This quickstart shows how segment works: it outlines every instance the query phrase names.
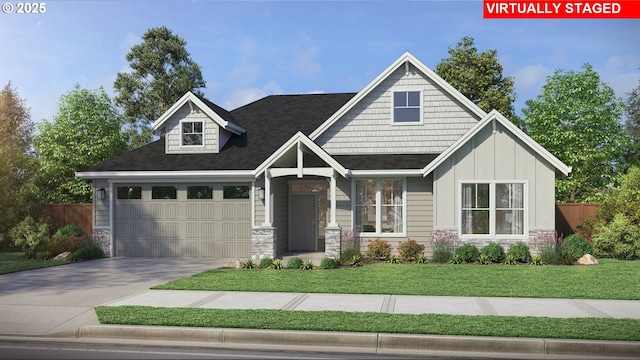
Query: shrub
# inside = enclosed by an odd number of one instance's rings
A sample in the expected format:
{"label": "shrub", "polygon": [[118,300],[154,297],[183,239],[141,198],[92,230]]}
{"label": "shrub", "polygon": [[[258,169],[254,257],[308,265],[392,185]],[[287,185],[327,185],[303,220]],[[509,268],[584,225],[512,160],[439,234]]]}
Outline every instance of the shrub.
{"label": "shrub", "polygon": [[80,261],[87,260],[103,258],[104,254],[103,250],[100,245],[92,241],[90,241],[81,247],[72,254],[71,260],[76,261]]}
{"label": "shrub", "polygon": [[517,262],[514,255],[509,254],[507,255],[506,255],[504,260],[503,263],[503,264],[508,265],[516,265],[517,263]]}
{"label": "shrub", "polygon": [[325,258],[323,259],[322,260],[320,266],[323,269],[333,269],[337,268],[338,264],[336,260],[332,258]]}
{"label": "shrub", "polygon": [[490,259],[486,254],[482,253],[478,256],[477,262],[479,263],[477,264],[486,265],[491,263]]}
{"label": "shrub", "polygon": [[571,264],[586,254],[593,254],[593,246],[584,238],[576,234],[572,234],[565,238],[562,243],[560,247],[560,252],[563,258],[568,260]]}
{"label": "shrub", "polygon": [[505,254],[503,248],[499,244],[491,242],[487,245],[481,249],[480,253],[486,255],[491,262],[498,263],[502,262],[505,258]]}
{"label": "shrub", "polygon": [[468,263],[473,262],[477,259],[480,254],[480,252],[476,246],[472,244],[465,244],[456,249],[454,255],[459,257],[459,263]]}
{"label": "shrub", "polygon": [[349,265],[353,267],[363,266],[362,265],[362,256],[360,255],[354,255],[348,262]]}
{"label": "shrub", "polygon": [[601,226],[597,235],[594,236],[594,246],[600,253],[605,254],[618,259],[632,259],[640,254],[640,227],[632,224],[629,218],[623,214],[616,214],[611,223]]}
{"label": "shrub", "polygon": [[267,257],[268,258],[265,258],[261,259],[259,266],[259,268],[264,269],[271,268],[273,265],[273,261],[272,259]]}
{"label": "shrub", "polygon": [[544,263],[541,257],[542,256],[536,255],[534,256],[533,256],[530,264],[532,265],[539,266],[544,265]]}
{"label": "shrub", "polygon": [[448,263],[452,257],[457,246],[458,240],[457,233],[447,231],[437,230],[433,232],[430,242],[430,245],[432,249],[432,260],[436,263]]}
{"label": "shrub", "polygon": [[54,235],[54,237],[80,237],[84,235],[84,231],[79,227],[75,225],[71,224],[68,224],[58,229]]}
{"label": "shrub", "polygon": [[465,261],[462,255],[457,253],[455,254],[454,254],[450,261],[450,263],[455,264],[464,264],[465,262]]}
{"label": "shrub", "polygon": [[416,263],[419,264],[428,264],[428,260],[426,256],[427,255],[421,254],[416,258]]}
{"label": "shrub", "polygon": [[37,255],[49,240],[50,227],[48,223],[41,220],[39,221],[34,220],[31,216],[28,216],[9,231],[15,246],[20,248],[26,258],[32,259],[37,257]]}
{"label": "shrub", "polygon": [[399,258],[394,254],[391,254],[386,262],[388,263],[397,264],[401,262]]}
{"label": "shrub", "polygon": [[67,251],[73,254],[81,248],[93,241],[85,235],[79,237],[73,236],[55,236],[51,239],[46,242],[42,247],[41,251],[42,257],[47,259]]}
{"label": "shrub", "polygon": [[423,253],[425,246],[422,244],[418,244],[415,240],[409,239],[408,240],[399,244],[398,249],[400,256],[401,261],[412,261],[416,259],[419,255]]}
{"label": "shrub", "polygon": [[538,232],[532,240],[532,246],[535,250],[536,254],[539,255],[540,259],[544,264],[557,265],[563,263],[559,249],[562,243],[562,238],[557,236],[557,232]]}
{"label": "shrub", "polygon": [[287,266],[288,269],[299,269],[304,265],[302,260],[301,259],[297,257],[293,257],[288,261]]}
{"label": "shrub", "polygon": [[391,246],[388,241],[378,238],[372,242],[369,241],[367,254],[369,258],[386,259],[390,256],[391,252]]}
{"label": "shrub", "polygon": [[530,263],[532,259],[529,248],[524,242],[518,242],[512,245],[511,245],[507,253],[507,257],[508,256],[512,255],[516,262],[525,263]]}
{"label": "shrub", "polygon": [[281,259],[274,259],[272,263],[272,268],[277,270],[285,268],[284,267],[284,266]]}
{"label": "shrub", "polygon": [[246,261],[241,264],[241,268],[246,269],[253,269],[255,268],[255,264],[253,260],[254,259],[247,259]]}
{"label": "shrub", "polygon": [[307,261],[303,263],[303,264],[300,268],[304,270],[311,270],[315,268],[315,266],[312,259],[308,259]]}
{"label": "shrub", "polygon": [[357,228],[349,231],[343,231],[341,238],[341,247],[340,260],[343,262],[347,262],[355,255],[361,255],[361,242],[359,230]]}

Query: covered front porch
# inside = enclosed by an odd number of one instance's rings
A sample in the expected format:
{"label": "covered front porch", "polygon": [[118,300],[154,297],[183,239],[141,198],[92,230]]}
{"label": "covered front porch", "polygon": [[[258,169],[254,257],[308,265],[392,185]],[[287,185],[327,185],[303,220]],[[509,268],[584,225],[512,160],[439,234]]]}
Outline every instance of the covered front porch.
{"label": "covered front porch", "polygon": [[260,201],[255,207],[254,213],[256,217],[252,231],[252,259],[279,258],[291,253],[324,253],[324,257],[338,258],[340,254],[341,227],[336,218],[337,208],[337,182],[339,177],[345,177],[348,171],[303,134],[298,133],[260,166],[256,171],[256,184],[253,189],[259,194]]}

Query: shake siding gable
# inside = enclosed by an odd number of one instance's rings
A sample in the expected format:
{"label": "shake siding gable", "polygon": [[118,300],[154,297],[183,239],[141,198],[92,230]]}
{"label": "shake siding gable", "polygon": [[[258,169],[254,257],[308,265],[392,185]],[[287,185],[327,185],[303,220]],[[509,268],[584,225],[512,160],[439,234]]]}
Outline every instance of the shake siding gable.
{"label": "shake siding gable", "polygon": [[[192,113],[188,105],[185,104],[166,121],[166,148],[167,154],[203,153],[219,153],[219,126],[211,119],[199,109],[195,105]],[[203,146],[182,146],[182,134],[181,121],[199,121],[203,122]]]}
{"label": "shake siding gable", "polygon": [[[440,153],[452,144],[463,134],[476,124],[479,118],[411,64],[408,74],[402,65],[397,69],[328,129],[317,138],[316,143],[331,155],[392,153]],[[421,91],[423,124],[398,125],[393,123],[393,91]]]}

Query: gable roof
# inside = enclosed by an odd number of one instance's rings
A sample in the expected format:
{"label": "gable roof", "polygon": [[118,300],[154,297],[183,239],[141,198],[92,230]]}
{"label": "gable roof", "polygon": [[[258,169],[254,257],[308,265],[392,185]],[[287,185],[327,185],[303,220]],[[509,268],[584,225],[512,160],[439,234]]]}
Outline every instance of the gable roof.
{"label": "gable roof", "polygon": [[477,123],[477,124],[461,137],[428,165],[421,170],[424,177],[433,171],[485,127],[493,121],[497,121],[510,132],[541,157],[555,167],[557,171],[567,176],[572,170],[565,164],[508,120],[496,110],[493,110]]}
{"label": "gable roof", "polygon": [[218,154],[166,154],[164,138],[104,162],[80,171],[78,175],[85,173],[84,177],[88,177],[90,173],[104,172],[143,171],[186,171],[253,170],[299,131],[307,135],[356,94],[354,93],[340,93],[336,94],[274,95],[266,97],[229,112],[237,124],[247,131],[239,135],[232,136]]}
{"label": "gable roof", "polygon": [[190,103],[195,105],[222,128],[234,134],[239,135],[245,132],[246,130],[233,122],[235,120],[232,114],[220,107],[205,99],[200,97],[189,91],[185,94],[164,113],[154,122],[152,126],[154,130],[156,130],[163,126],[166,121],[187,103]]}
{"label": "gable roof", "polygon": [[424,74],[429,79],[458,101],[469,110],[480,118],[486,117],[486,113],[470,100],[459,92],[433,71],[408,52],[406,52],[359,92],[348,102],[316,129],[309,137],[314,141],[350,110],[355,106],[400,67],[407,63],[412,65]]}
{"label": "gable roof", "polygon": [[[306,148],[312,152],[324,161],[336,171],[344,177],[347,175],[347,170],[327,153],[305,135],[299,131],[279,148],[274,152],[261,164],[255,169],[255,176],[257,177],[263,173],[267,168],[271,166],[284,155],[293,147],[299,144],[306,146]],[[301,167],[301,164],[297,165]]]}

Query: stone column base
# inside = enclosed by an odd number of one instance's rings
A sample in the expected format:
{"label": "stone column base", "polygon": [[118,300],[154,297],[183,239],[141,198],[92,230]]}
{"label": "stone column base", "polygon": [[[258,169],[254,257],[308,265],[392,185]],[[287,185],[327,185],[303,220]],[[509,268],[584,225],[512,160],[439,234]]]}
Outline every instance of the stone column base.
{"label": "stone column base", "polygon": [[111,257],[111,247],[110,230],[106,229],[92,229],[92,237],[95,242],[100,245],[104,253],[104,257]]}
{"label": "stone column base", "polygon": [[263,227],[252,228],[252,233],[251,256],[253,260],[267,258],[275,259],[277,255],[276,236],[276,227]]}
{"label": "stone column base", "polygon": [[342,230],[339,226],[337,227],[329,227],[325,228],[325,257],[336,259],[340,258],[341,244],[341,238]]}

